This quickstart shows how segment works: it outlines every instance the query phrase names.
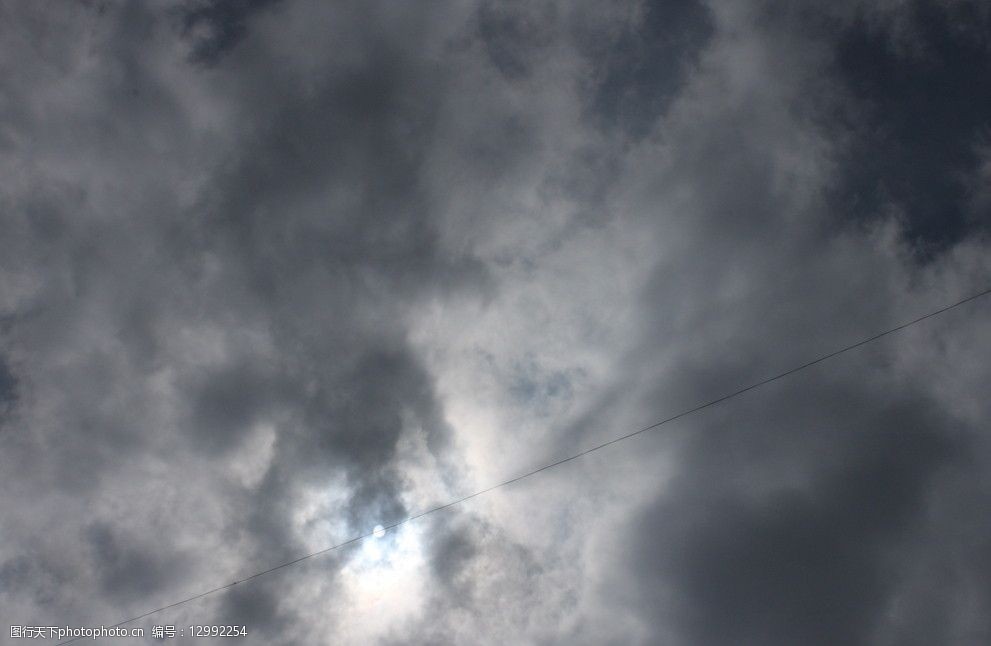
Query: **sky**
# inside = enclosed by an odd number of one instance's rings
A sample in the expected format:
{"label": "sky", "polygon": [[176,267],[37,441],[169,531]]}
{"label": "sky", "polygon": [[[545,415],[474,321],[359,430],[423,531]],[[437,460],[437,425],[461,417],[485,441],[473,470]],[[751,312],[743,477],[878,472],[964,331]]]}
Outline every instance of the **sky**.
{"label": "sky", "polygon": [[[12,642],[7,626],[108,626],[394,523],[670,416],[991,287],[991,8],[978,0],[891,0],[779,3],[754,0],[411,2],[284,0],[120,2],[0,3],[0,639]],[[974,646],[991,642],[991,300],[985,298],[650,432],[369,538],[133,622],[130,626],[244,625],[242,644],[905,645]],[[174,644],[233,643],[184,634]]]}

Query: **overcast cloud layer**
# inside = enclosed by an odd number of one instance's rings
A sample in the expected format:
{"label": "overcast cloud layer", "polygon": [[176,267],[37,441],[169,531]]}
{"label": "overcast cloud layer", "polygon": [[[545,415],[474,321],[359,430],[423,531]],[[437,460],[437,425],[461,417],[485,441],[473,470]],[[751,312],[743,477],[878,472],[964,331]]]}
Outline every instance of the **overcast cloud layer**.
{"label": "overcast cloud layer", "polygon": [[[991,286],[991,10],[980,0],[794,2],[418,2],[4,2],[0,8],[0,627],[110,624],[239,579],[493,484],[709,400]],[[991,302],[978,301],[740,398],[373,538],[138,621],[132,625],[245,624],[245,644],[355,644],[974,645],[991,643]]]}

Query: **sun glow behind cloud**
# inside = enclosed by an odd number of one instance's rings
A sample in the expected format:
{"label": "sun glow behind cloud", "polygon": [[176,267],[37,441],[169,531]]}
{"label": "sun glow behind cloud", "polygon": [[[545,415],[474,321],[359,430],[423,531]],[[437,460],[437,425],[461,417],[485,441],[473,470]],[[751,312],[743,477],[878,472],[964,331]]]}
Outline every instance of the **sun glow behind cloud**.
{"label": "sun glow behind cloud", "polygon": [[341,579],[350,607],[350,616],[362,619],[349,622],[348,629],[362,632],[351,637],[372,639],[385,633],[405,620],[416,616],[422,605],[423,582],[426,575],[426,559],[423,551],[422,530],[410,524],[386,531],[382,536],[370,536],[364,539],[348,563],[341,571]]}

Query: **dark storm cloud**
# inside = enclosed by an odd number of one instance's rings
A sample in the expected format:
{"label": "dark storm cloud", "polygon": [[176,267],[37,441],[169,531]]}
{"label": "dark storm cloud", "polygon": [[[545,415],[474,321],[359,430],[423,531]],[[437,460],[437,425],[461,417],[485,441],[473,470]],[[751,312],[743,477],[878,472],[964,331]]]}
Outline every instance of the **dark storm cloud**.
{"label": "dark storm cloud", "polygon": [[216,618],[219,625],[252,625],[267,639],[280,644],[285,640],[293,621],[298,620],[298,615],[285,601],[284,589],[286,585],[285,580],[276,579],[261,581],[256,585],[234,587],[220,602],[220,607],[217,612],[209,615]]}
{"label": "dark storm cloud", "polygon": [[531,66],[535,64],[555,40],[554,29],[559,26],[560,10],[553,2],[485,2],[480,5],[477,15],[477,25],[478,35],[492,64],[504,75],[512,79],[527,75]]}
{"label": "dark storm cloud", "polygon": [[599,76],[593,95],[591,115],[606,126],[618,127],[637,138],[646,134],[682,86],[686,77],[694,67],[712,32],[711,16],[706,5],[698,0],[660,0],[645,3],[640,9],[643,15],[627,24],[617,38],[605,40],[600,38],[579,42],[579,46],[588,49],[587,54],[598,59],[597,71]]}
{"label": "dark storm cloud", "polygon": [[[810,380],[772,398],[764,397],[755,405],[742,404],[714,421],[696,423],[670,496],[654,502],[638,520],[633,556],[643,588],[642,601],[645,612],[667,617],[684,630],[686,644],[874,644],[903,573],[913,562],[902,549],[918,539],[926,520],[926,498],[941,470],[959,467],[964,444],[947,432],[956,422],[932,413],[932,403],[921,397],[892,400],[886,392],[865,393]],[[800,482],[788,482],[788,474],[800,474]]]}
{"label": "dark storm cloud", "polygon": [[90,565],[98,577],[102,594],[119,603],[136,595],[148,596],[157,595],[170,588],[173,583],[188,573],[188,564],[174,553],[164,554],[159,544],[155,541],[140,537],[129,536],[105,522],[97,521],[83,530],[83,540],[89,549]]}
{"label": "dark storm cloud", "polygon": [[4,419],[6,415],[16,402],[17,396],[17,381],[8,364],[1,355],[0,358],[0,420]]}
{"label": "dark storm cloud", "polygon": [[991,116],[986,106],[991,104],[991,75],[987,74],[991,52],[991,14],[981,2],[938,3],[915,1],[906,3],[896,23],[859,18],[840,27],[835,42],[837,76],[857,103],[861,120],[852,125],[855,142],[842,162],[845,175],[834,196],[836,209],[858,219],[874,219],[888,208],[894,208],[904,223],[905,233],[923,257],[930,257],[975,231],[986,231],[991,216],[986,207],[973,208],[971,179],[981,162],[979,148],[991,131]]}
{"label": "dark storm cloud", "polygon": [[280,0],[206,0],[201,2],[196,1],[189,3],[181,9],[181,17],[185,35],[195,43],[191,58],[197,62],[209,64],[215,63],[238,43],[246,34],[250,18],[252,14],[277,4]]}

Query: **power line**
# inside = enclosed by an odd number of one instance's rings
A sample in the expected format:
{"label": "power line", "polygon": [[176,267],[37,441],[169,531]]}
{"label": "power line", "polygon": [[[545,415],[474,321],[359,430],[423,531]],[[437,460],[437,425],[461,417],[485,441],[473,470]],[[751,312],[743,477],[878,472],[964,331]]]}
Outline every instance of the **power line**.
{"label": "power line", "polygon": [[[387,531],[401,526],[423,517],[452,507],[484,494],[577,459],[606,447],[642,434],[674,421],[718,404],[793,374],[934,317],[991,293],[990,288],[912,320],[826,354],[798,366],[709,401],[637,430],[615,438],[497,484],[411,516],[382,528]],[[109,628],[116,628],[149,616],[234,587],[301,562],[361,541],[376,534],[373,530],[342,542],[255,573],[243,578],[124,620]],[[58,644],[68,644],[84,638],[77,637]]]}

